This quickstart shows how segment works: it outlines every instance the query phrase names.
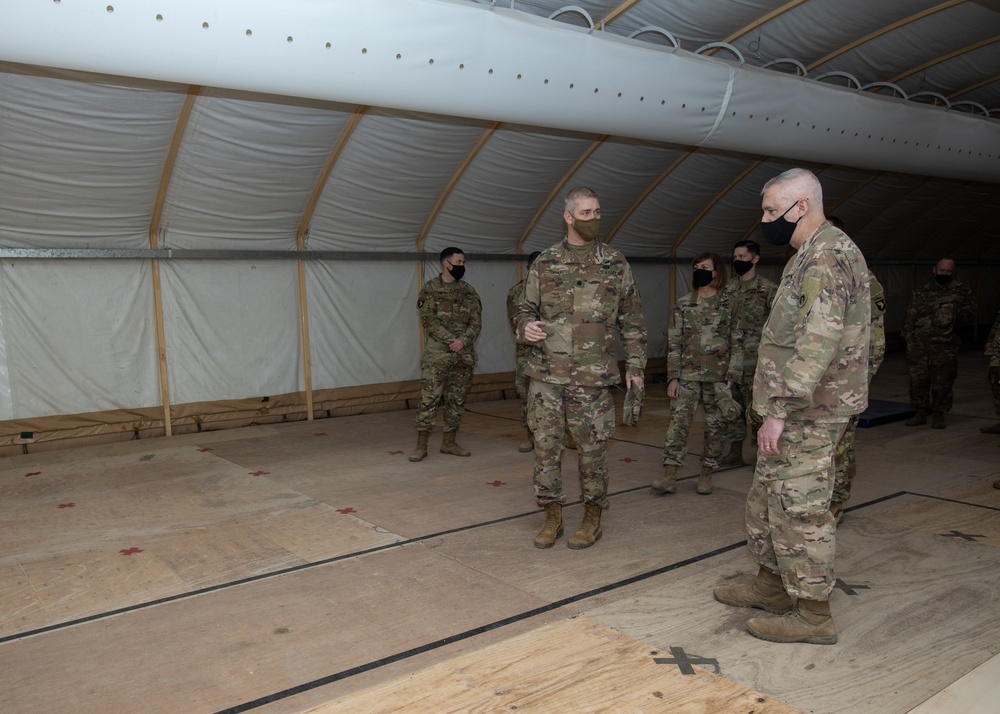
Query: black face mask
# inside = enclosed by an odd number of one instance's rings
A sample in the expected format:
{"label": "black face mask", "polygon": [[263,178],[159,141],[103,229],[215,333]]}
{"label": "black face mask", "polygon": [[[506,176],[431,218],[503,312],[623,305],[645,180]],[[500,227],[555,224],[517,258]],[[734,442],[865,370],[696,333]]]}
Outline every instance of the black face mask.
{"label": "black face mask", "polygon": [[770,222],[761,222],[761,229],[764,237],[768,243],[777,246],[781,246],[788,245],[797,227],[797,221],[793,223],[785,219],[785,215],[797,205],[797,201],[779,217],[775,220]]}
{"label": "black face mask", "polygon": [[449,268],[449,272],[456,281],[460,281],[463,277],[465,273],[465,265],[453,265]]}
{"label": "black face mask", "polygon": [[749,272],[753,267],[753,261],[733,260],[733,261],[733,268],[737,275],[742,276]]}
{"label": "black face mask", "polygon": [[944,286],[949,284],[952,280],[953,276],[949,275],[935,274],[935,279],[938,284]]}
{"label": "black face mask", "polygon": [[713,271],[697,268],[693,272],[692,282],[695,288],[705,287],[711,284],[713,277]]}

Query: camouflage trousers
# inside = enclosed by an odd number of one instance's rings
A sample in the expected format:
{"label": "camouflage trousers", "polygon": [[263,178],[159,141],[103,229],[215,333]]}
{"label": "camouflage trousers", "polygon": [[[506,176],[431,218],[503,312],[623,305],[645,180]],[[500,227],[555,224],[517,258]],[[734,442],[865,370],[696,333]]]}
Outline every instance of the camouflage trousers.
{"label": "camouflage trousers", "polygon": [[832,502],[839,503],[845,503],[849,500],[853,481],[856,471],[854,443],[860,416],[856,415],[849,420],[842,436],[837,443],[835,451],[835,480],[832,498]]}
{"label": "camouflage trousers", "polygon": [[433,427],[438,407],[443,400],[444,407],[443,422],[445,431],[454,431],[459,428],[464,411],[465,400],[472,382],[474,366],[459,358],[445,361],[423,360],[421,368],[421,398],[416,417],[416,430],[421,431],[430,431]]}
{"label": "camouflage trousers", "polygon": [[759,452],[753,481],[747,498],[746,515],[748,546],[752,558],[758,565],[780,573],[786,590],[791,596],[814,600],[827,600],[835,582],[834,567],[836,522],[829,509],[835,476],[834,452],[847,422],[819,422],[789,418],[778,443],[779,454],[771,456]]}
{"label": "camouflage trousers", "polygon": [[916,409],[947,412],[951,409],[953,401],[953,385],[957,376],[959,346],[950,344],[936,345],[908,345],[907,344],[906,356],[910,380],[910,403]]}
{"label": "camouflage trousers", "polygon": [[734,398],[739,405],[743,414],[741,418],[726,422],[725,442],[739,442],[745,440],[748,434],[747,424],[750,423],[754,437],[757,430],[762,423],[762,419],[750,408],[752,401],[752,389],[754,375],[752,371],[748,376],[744,375],[743,379],[738,383],[734,383],[731,390]]}
{"label": "camouflage trousers", "polygon": [[528,406],[529,402],[530,378],[526,376],[524,372],[527,360],[531,353],[531,345],[517,344],[515,376],[515,389],[520,399],[521,415],[521,424],[523,428],[528,428]]}
{"label": "camouflage trousers", "polygon": [[991,390],[996,414],[1000,417],[1000,384],[996,385],[991,385]]}
{"label": "camouflage trousers", "polygon": [[726,428],[728,424],[717,405],[714,382],[679,381],[680,391],[678,397],[671,400],[670,420],[665,439],[662,459],[663,465],[682,465],[687,451],[687,442],[693,417],[699,401],[703,404],[706,419],[705,442],[701,463],[713,469],[718,468],[720,460],[726,444]]}
{"label": "camouflage trousers", "polygon": [[614,402],[608,387],[586,387],[552,384],[532,379],[530,385],[529,425],[533,433],[535,461],[533,479],[536,502],[541,508],[551,502],[566,503],[567,498],[562,489],[561,466],[565,432],[569,432],[577,446],[580,487],[583,501],[607,509],[610,505],[607,498],[608,472],[606,452],[608,439],[614,434],[616,423]]}

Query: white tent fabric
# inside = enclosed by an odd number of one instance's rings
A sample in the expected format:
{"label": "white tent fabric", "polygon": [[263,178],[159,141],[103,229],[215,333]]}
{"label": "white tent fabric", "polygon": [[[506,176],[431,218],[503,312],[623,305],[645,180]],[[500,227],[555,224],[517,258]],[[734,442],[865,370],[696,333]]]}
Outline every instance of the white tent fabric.
{"label": "white tent fabric", "polygon": [[[603,236],[630,258],[642,293],[653,361],[662,360],[671,301],[689,290],[690,259],[705,249],[727,255],[735,241],[758,237],[760,187],[791,166],[806,166],[820,175],[828,212],[842,218],[888,292],[887,329],[898,332],[911,289],[929,278],[929,264],[949,253],[980,299],[980,324],[990,324],[1000,305],[1000,120],[1000,13],[997,2],[766,0],[603,0],[566,7],[560,0],[364,0],[294,0],[278,5],[178,0],[160,8],[78,1],[12,4],[0,31],[0,449],[21,431],[68,432],[99,425],[106,433],[193,427],[211,413],[303,417],[313,396],[325,409],[364,408],[367,392],[398,406],[415,394],[421,336],[414,303],[422,282],[438,273],[437,252],[454,244],[469,253],[469,281],[483,297],[484,326],[477,377],[487,390],[509,383],[515,356],[504,305],[507,291],[522,273],[518,258],[561,238],[563,196],[572,185],[592,185],[602,194]],[[765,273],[776,278],[787,255],[765,244]]]}

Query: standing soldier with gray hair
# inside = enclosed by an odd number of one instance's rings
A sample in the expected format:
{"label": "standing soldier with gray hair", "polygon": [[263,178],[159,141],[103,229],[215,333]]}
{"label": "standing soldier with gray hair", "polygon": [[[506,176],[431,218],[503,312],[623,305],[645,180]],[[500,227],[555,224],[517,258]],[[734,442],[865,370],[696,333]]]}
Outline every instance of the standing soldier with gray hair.
{"label": "standing soldier with gray hair", "polygon": [[754,240],[744,240],[735,244],[732,254],[735,275],[724,288],[736,320],[734,327],[742,337],[743,354],[742,373],[736,376],[732,391],[741,411],[739,417],[728,422],[726,439],[730,444],[729,453],[722,457],[720,467],[744,466],[743,447],[748,432],[747,421],[753,424],[754,438],[761,419],[751,410],[753,382],[757,364],[757,355],[761,332],[770,312],[777,286],[774,282],[758,274],[756,267],[760,259],[760,246]]}
{"label": "standing soldier with gray hair", "polygon": [[564,206],[565,238],[539,255],[528,272],[518,316],[517,340],[534,345],[524,373],[530,378],[530,424],[535,440],[534,488],[537,505],[545,510],[546,519],[533,544],[539,548],[551,548],[563,532],[562,508],[567,499],[562,489],[561,464],[564,434],[569,431],[577,445],[580,484],[585,511],[579,530],[568,541],[569,548],[580,549],[593,545],[601,536],[601,515],[608,507],[607,441],[616,431],[615,405],[609,390],[621,380],[615,350],[615,333],[619,332],[627,358],[626,386],[643,389],[647,338],[638,289],[628,263],[621,252],[597,240],[600,226],[600,201],[594,189],[578,186],[567,193]]}
{"label": "standing soldier with gray hair", "polygon": [[471,385],[477,358],[474,345],[482,329],[480,299],[474,288],[462,280],[465,273],[465,255],[459,248],[449,247],[440,252],[441,273],[424,284],[418,296],[417,307],[425,334],[425,343],[421,366],[421,400],[416,416],[417,446],[408,459],[417,463],[427,456],[428,440],[439,405],[444,398],[444,434],[440,452],[467,457],[471,454],[455,441],[464,411],[465,398]]}
{"label": "standing soldier with gray hair", "polygon": [[776,642],[836,643],[837,635],[828,600],[836,579],[833,571],[836,525],[829,508],[834,481],[834,450],[850,418],[866,409],[870,319],[869,273],[863,255],[849,237],[829,223],[824,216],[821,185],[813,173],[804,169],[791,169],[766,183],[762,192],[762,233],[773,245],[791,245],[797,252],[785,268],[760,341],[752,407],[765,418],[758,432],[758,459],[746,507],[747,543],[759,570],[753,583],[715,587],[714,598],[728,605],[763,609],[783,617],[749,619],[746,626],[753,636]]}

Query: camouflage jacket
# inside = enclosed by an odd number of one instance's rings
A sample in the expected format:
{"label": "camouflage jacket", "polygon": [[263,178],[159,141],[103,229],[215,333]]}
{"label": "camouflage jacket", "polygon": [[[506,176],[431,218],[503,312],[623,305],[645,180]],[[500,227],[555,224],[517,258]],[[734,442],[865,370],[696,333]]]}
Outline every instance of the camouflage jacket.
{"label": "camouflage jacket", "polygon": [[939,285],[935,280],[916,289],[908,306],[902,331],[902,335],[908,346],[921,346],[950,344],[957,345],[961,339],[957,326],[971,323],[975,320],[978,310],[972,291],[968,286],[954,279],[947,285]]}
{"label": "camouflage jacket", "polygon": [[991,357],[991,366],[1000,366],[1000,364],[993,364],[994,359],[1000,359],[1000,352],[998,352],[995,345],[997,332],[1000,332],[1000,313],[999,311],[989,333],[986,341],[985,354]]}
{"label": "camouflage jacket", "polygon": [[675,378],[685,381],[708,382],[738,381],[743,371],[743,353],[742,342],[734,325],[735,316],[732,312],[728,294],[721,290],[709,298],[699,297],[693,302],[691,292],[679,299],[674,307],[670,325],[667,331],[667,380]]}
{"label": "camouflage jacket", "polygon": [[[511,287],[507,295],[506,302],[508,320],[516,340],[517,330],[517,323],[519,306],[524,290],[525,280],[522,280]],[[527,358],[531,351],[531,345],[518,342],[516,348],[516,354],[519,361]]]}
{"label": "camouflage jacket", "polygon": [[870,273],[871,325],[868,373],[869,384],[884,360],[886,347],[886,343],[884,323],[885,303],[884,289],[874,275]]}
{"label": "camouflage jacket", "polygon": [[997,319],[994,324],[993,335],[990,345],[990,367],[1000,367],[1000,329],[996,329],[1000,326],[1000,313],[998,313]]}
{"label": "camouflage jacket", "polygon": [[[448,361],[452,359],[461,359],[467,364],[476,364],[475,343],[480,334],[482,326],[481,315],[482,311],[480,299],[474,288],[465,281],[446,283],[438,276],[425,283],[419,293],[417,307],[425,333],[424,359],[434,361]],[[450,351],[448,341],[453,338],[460,338],[466,346],[461,356]]]}
{"label": "camouflage jacket", "polygon": [[641,377],[646,364],[647,333],[642,312],[639,292],[629,265],[621,252],[598,241],[589,253],[579,256],[564,240],[542,252],[533,263],[526,277],[523,296],[518,309],[517,336],[519,342],[524,342],[524,328],[528,322],[540,320],[545,322],[546,339],[534,345],[525,369],[526,376],[550,383],[580,386],[609,386],[617,383],[620,377],[615,344],[615,332],[619,332],[626,355],[628,375]]}
{"label": "camouflage jacket", "polygon": [[763,326],[770,312],[777,288],[775,283],[758,274],[749,280],[744,281],[737,277],[730,280],[723,289],[728,296],[736,321],[734,326],[739,332],[742,338],[743,354],[742,374],[736,376],[738,381],[742,378],[752,379],[756,368],[758,347]]}
{"label": "camouflage jacket", "polygon": [[869,273],[863,255],[849,237],[825,221],[803,244],[785,267],[770,314],[762,332],[753,391],[753,405],[758,414],[784,419],[793,414],[799,418],[820,421],[842,421],[862,412],[867,406],[867,375],[870,335],[870,304]]}

